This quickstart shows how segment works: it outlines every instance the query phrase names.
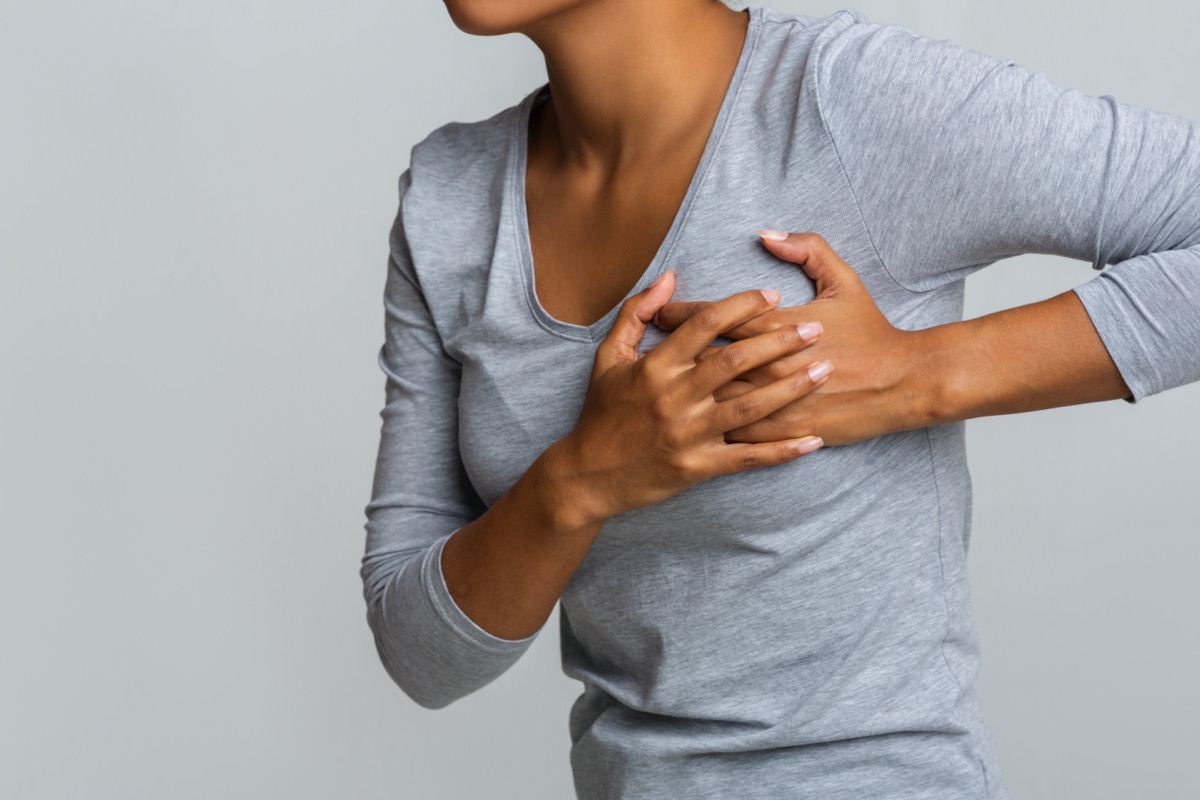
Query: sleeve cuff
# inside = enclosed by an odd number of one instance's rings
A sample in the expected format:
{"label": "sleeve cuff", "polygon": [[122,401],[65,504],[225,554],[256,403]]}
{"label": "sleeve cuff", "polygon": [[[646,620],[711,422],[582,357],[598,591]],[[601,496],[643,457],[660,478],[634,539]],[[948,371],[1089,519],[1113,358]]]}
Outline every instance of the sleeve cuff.
{"label": "sleeve cuff", "polygon": [[467,616],[455,602],[446,585],[440,558],[445,545],[453,532],[437,541],[425,552],[421,565],[421,575],[428,595],[437,613],[448,626],[476,647],[498,653],[520,653],[530,645],[540,631],[521,639],[507,639],[495,636],[482,628]]}
{"label": "sleeve cuff", "polygon": [[1131,392],[1133,403],[1153,394],[1200,380],[1200,244],[1190,248],[1142,255],[1119,262],[1074,290],[1084,306],[1093,324]]}
{"label": "sleeve cuff", "polygon": [[1154,392],[1151,381],[1144,378],[1153,373],[1153,364],[1147,359],[1145,349],[1120,303],[1117,303],[1103,280],[1103,273],[1074,290],[1103,343],[1129,389],[1130,397],[1124,397],[1124,402],[1134,404]]}
{"label": "sleeve cuff", "polygon": [[1098,334],[1131,393],[1131,397],[1123,399],[1132,405],[1148,396],[1161,391],[1161,380],[1146,345],[1139,333],[1139,320],[1131,316],[1121,290],[1105,272],[1073,290],[1077,294]]}

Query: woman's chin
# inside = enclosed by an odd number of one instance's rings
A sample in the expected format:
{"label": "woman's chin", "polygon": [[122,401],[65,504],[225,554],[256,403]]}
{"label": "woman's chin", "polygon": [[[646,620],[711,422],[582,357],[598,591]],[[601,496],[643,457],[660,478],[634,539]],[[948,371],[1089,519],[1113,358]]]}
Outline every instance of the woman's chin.
{"label": "woman's chin", "polygon": [[531,23],[542,17],[578,3],[582,0],[443,0],[454,24],[463,32],[474,35],[491,36],[522,31]]}

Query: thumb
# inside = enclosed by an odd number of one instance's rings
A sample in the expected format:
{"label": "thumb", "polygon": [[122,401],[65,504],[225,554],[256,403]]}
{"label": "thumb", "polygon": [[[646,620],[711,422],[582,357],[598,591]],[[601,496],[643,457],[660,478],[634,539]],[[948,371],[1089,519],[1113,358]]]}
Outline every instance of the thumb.
{"label": "thumb", "polygon": [[628,298],[622,305],[612,328],[598,347],[596,353],[595,370],[604,371],[618,365],[638,360],[638,349],[649,322],[662,306],[668,302],[675,288],[675,274],[673,269],[669,269],[644,290]]}
{"label": "thumb", "polygon": [[823,237],[815,233],[791,233],[764,229],[758,231],[762,244],[777,257],[800,265],[806,274],[815,281],[818,296],[835,296],[852,287],[861,286],[861,281],[857,273],[837,255]]}

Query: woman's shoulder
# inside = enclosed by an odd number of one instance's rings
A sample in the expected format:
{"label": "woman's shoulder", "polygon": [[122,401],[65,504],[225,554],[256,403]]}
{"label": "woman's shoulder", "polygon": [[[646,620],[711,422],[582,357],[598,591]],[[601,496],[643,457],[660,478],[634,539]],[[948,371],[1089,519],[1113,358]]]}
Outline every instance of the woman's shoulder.
{"label": "woman's shoulder", "polygon": [[843,9],[822,17],[811,16],[769,7],[753,8],[758,27],[752,82],[756,81],[773,95],[793,97],[807,106],[830,80],[832,71],[845,72],[855,58],[879,56],[879,52],[863,53],[862,43],[872,40],[876,52],[880,43],[886,51],[893,48],[896,36],[912,35],[911,31],[895,24],[877,23],[859,11]]}
{"label": "woman's shoulder", "polygon": [[401,177],[399,221],[412,267],[425,282],[439,281],[442,286],[464,278],[464,273],[491,262],[490,242],[494,242],[512,186],[510,173],[515,150],[517,128],[525,99],[482,119],[474,121],[449,121],[432,130],[412,147],[409,166]]}
{"label": "woman's shoulder", "polygon": [[411,240],[427,232],[436,243],[438,233],[453,226],[484,230],[494,225],[508,185],[506,178],[515,143],[516,129],[524,99],[484,119],[473,121],[449,121],[432,130],[411,148],[409,167],[405,170],[402,210]]}
{"label": "woman's shoulder", "polygon": [[464,185],[479,180],[489,180],[508,156],[523,100],[494,113],[489,118],[473,121],[449,121],[432,130],[412,147],[409,167],[414,185],[418,183],[434,187],[440,191],[455,183]]}
{"label": "woman's shoulder", "polygon": [[859,22],[870,22],[867,16],[861,12],[851,9],[841,9],[822,17],[806,15],[791,11],[769,7],[760,7],[755,9],[759,22],[767,25],[776,26],[780,25],[814,29],[835,28],[843,27]]}
{"label": "woman's shoulder", "polygon": [[859,11],[844,9],[819,18],[764,7],[758,15],[763,24],[763,49],[772,52],[759,63],[773,91],[809,101],[805,107],[823,118],[842,109],[851,117],[850,124],[859,128],[864,114],[876,119],[894,112],[909,114],[916,105],[953,112],[955,100],[1006,68],[1017,66],[1013,61],[995,57],[948,39],[934,38],[897,23],[873,20]]}

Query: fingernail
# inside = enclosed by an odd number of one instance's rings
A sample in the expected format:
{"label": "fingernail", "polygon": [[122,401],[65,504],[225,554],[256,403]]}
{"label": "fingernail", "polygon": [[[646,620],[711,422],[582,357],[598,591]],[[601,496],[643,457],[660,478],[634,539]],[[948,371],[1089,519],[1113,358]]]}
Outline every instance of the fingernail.
{"label": "fingernail", "polygon": [[810,453],[823,446],[823,441],[820,437],[811,436],[794,443],[792,446],[794,450],[802,455]]}
{"label": "fingernail", "polygon": [[818,322],[810,322],[797,326],[797,331],[801,339],[806,342],[810,342],[816,339],[823,331],[823,326]]}
{"label": "fingernail", "polygon": [[779,292],[773,289],[762,289],[761,292],[768,302],[773,304],[777,302],[782,298]]}
{"label": "fingernail", "polygon": [[653,288],[657,286],[666,278],[669,273],[673,273],[675,271],[672,269],[668,269],[662,274],[651,284],[650,288]]}
{"label": "fingernail", "polygon": [[827,361],[821,361],[808,367],[807,373],[811,381],[815,383],[820,381],[828,375],[832,369],[831,363]]}
{"label": "fingernail", "polygon": [[788,234],[785,232],[769,229],[759,229],[757,232],[761,238],[773,241],[783,241],[788,238]]}

